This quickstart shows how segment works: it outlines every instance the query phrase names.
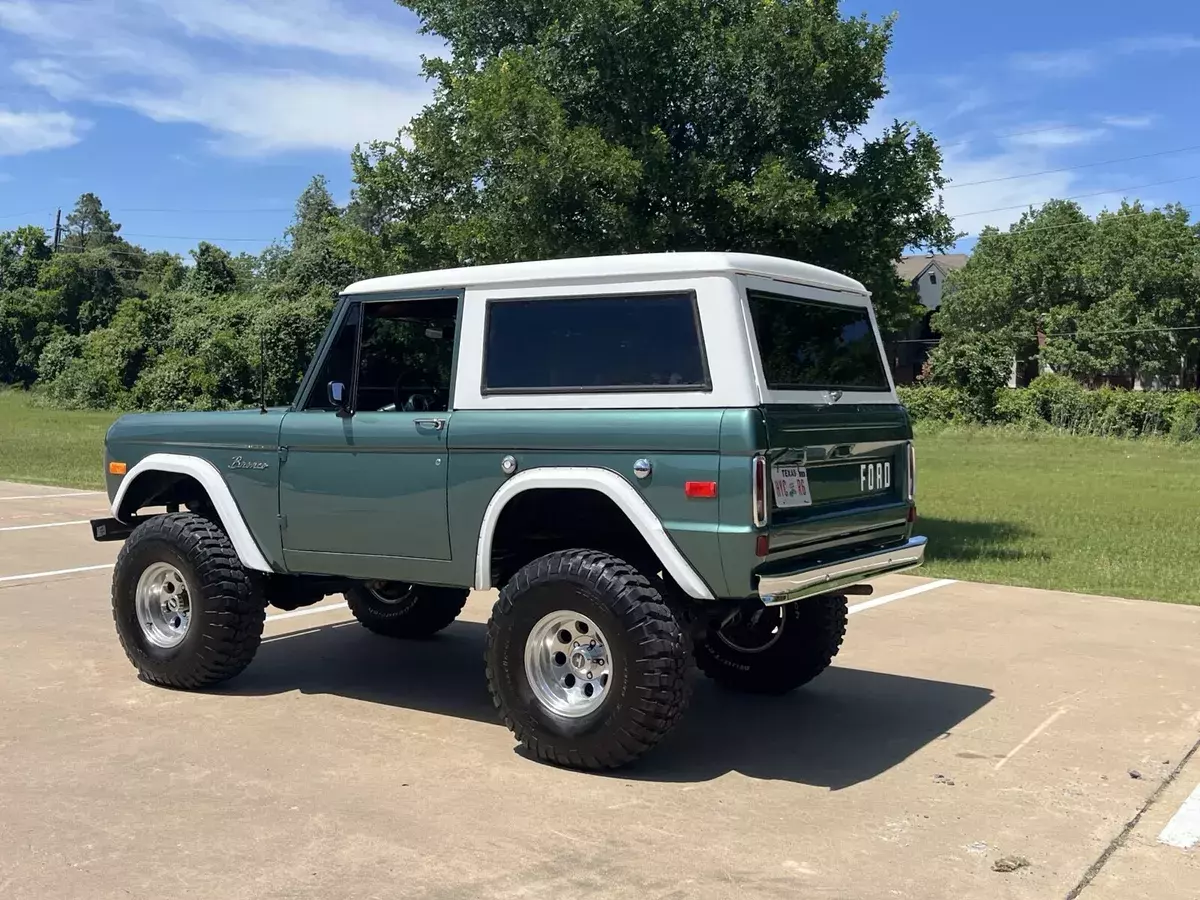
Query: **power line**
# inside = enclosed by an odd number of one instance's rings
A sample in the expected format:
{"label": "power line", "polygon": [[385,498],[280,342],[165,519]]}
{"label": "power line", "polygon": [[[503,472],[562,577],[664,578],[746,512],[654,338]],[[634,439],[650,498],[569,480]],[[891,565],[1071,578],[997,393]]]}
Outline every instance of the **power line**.
{"label": "power line", "polygon": [[946,189],[951,189],[1002,182],[1027,178],[1119,163],[1159,157],[1163,156],[1200,150],[1200,144],[1191,146],[1126,157],[1064,167],[1055,169],[1030,172],[1007,176],[970,182],[964,182],[948,185]]}
{"label": "power line", "polygon": [[[1122,219],[1148,215],[1152,212],[1163,212],[1160,210],[1154,210],[1150,212],[1113,213],[1103,214],[1095,220],[1089,218],[1085,221],[1041,226],[1023,227],[1005,232],[999,231],[995,232],[996,236],[1015,236],[1035,232],[1079,227],[1096,226],[1102,221],[1107,221],[1111,219]],[[1190,206],[1178,206],[1178,208],[1189,212],[1200,206],[1200,204],[1194,204]],[[983,232],[978,232],[964,237],[980,237]]]}
{"label": "power line", "polygon": [[958,218],[1026,208],[1033,205],[1042,205],[1057,200],[1075,200],[1127,192],[1146,188],[1200,179],[1200,174],[1178,178],[1132,186],[1104,190],[1083,194],[1061,197],[1056,197],[1042,201],[1038,204],[1026,203],[1005,207],[955,214],[953,218]]}

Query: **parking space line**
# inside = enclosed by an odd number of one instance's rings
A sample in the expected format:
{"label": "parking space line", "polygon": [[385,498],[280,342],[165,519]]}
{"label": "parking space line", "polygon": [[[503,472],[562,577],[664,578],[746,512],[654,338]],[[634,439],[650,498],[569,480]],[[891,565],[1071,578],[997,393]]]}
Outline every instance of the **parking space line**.
{"label": "parking space line", "polygon": [[1158,842],[1182,849],[1188,850],[1200,843],[1200,785],[1197,785],[1159,835]]}
{"label": "parking space line", "polygon": [[0,532],[7,532],[52,528],[88,524],[90,520],[77,520],[75,521],[15,526],[8,526],[0,527]]}
{"label": "parking space line", "polygon": [[310,607],[302,609],[280,613],[275,615],[267,616],[267,622],[279,621],[327,612],[338,611],[342,611],[348,609],[348,604],[343,602],[336,604]]}
{"label": "parking space line", "polygon": [[30,580],[95,571],[113,568],[114,563],[105,564],[27,574],[7,576],[0,576],[0,583]]}
{"label": "parking space line", "polygon": [[1062,707],[1052,714],[1032,731],[1027,737],[996,763],[993,771],[998,771],[1023,749],[1027,746],[1064,714],[1068,711],[1069,707]]}
{"label": "parking space line", "polygon": [[878,598],[849,606],[847,614],[851,615],[932,590],[957,583],[954,579],[943,579],[924,584]]}
{"label": "parking space line", "polygon": [[63,493],[17,496],[0,496],[0,501],[13,501],[62,498],[84,496],[102,495],[104,492],[99,491],[80,491]]}

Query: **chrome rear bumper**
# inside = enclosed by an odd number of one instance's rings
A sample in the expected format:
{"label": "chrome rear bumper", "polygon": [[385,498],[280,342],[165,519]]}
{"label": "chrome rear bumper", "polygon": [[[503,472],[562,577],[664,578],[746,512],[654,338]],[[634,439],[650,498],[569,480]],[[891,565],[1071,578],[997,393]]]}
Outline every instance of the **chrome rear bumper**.
{"label": "chrome rear bumper", "polygon": [[807,597],[831,592],[864,579],[914,568],[924,563],[926,537],[914,536],[904,545],[789,574],[760,578],[758,593],[764,604],[770,606],[786,604]]}

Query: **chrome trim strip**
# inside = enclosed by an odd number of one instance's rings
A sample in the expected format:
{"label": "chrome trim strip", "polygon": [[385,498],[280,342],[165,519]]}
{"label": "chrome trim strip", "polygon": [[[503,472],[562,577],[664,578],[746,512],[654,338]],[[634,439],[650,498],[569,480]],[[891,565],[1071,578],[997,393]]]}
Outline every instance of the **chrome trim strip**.
{"label": "chrome trim strip", "polygon": [[902,546],[857,557],[828,565],[779,576],[760,578],[758,593],[764,604],[770,606],[786,604],[806,597],[829,592],[867,578],[911,569],[923,564],[927,539],[921,536],[913,536]]}

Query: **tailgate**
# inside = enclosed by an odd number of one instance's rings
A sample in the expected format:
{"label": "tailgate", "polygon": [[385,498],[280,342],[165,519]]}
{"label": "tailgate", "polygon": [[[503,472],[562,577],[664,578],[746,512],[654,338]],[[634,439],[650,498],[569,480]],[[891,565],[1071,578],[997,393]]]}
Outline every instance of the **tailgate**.
{"label": "tailgate", "polygon": [[815,542],[823,543],[905,522],[907,514],[907,447],[912,435],[907,415],[901,406],[888,404],[864,404],[847,407],[794,405],[762,407],[768,444],[767,454],[771,484],[770,547],[772,552]]}

